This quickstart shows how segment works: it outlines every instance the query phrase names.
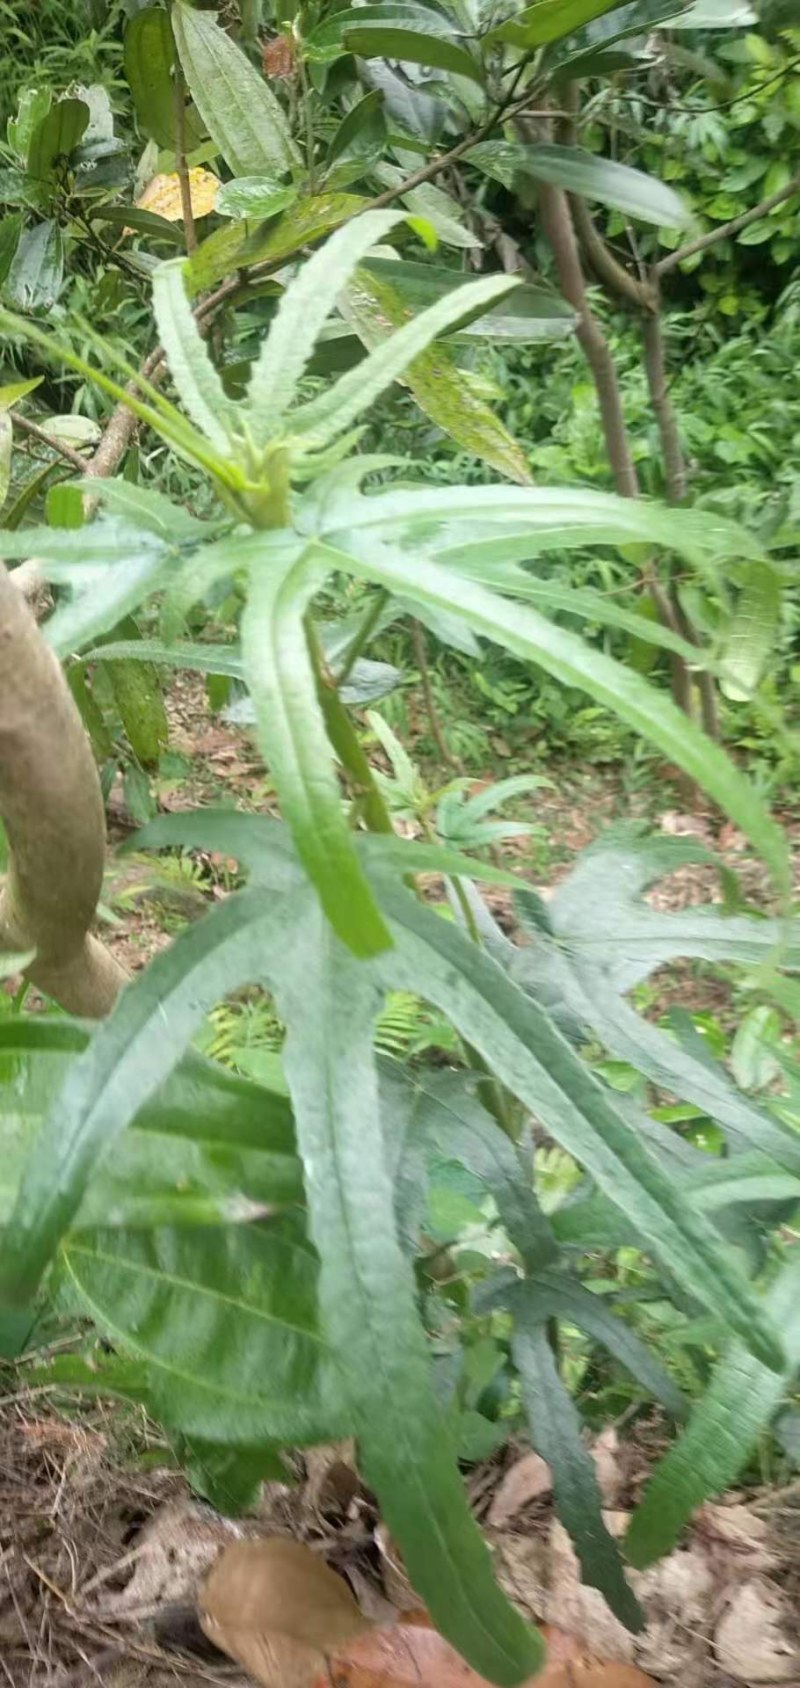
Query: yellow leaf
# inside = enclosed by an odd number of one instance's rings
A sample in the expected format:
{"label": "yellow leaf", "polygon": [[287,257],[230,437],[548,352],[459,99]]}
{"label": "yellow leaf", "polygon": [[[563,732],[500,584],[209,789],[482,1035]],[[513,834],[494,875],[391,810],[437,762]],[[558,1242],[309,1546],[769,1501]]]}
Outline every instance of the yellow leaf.
{"label": "yellow leaf", "polygon": [[[138,208],[148,210],[170,222],[182,221],[182,205],[179,175],[175,172],[157,175],[151,179],[136,202]],[[195,218],[204,217],[214,209],[218,189],[220,185],[218,178],[212,173],[200,167],[193,167],[188,172],[192,210]]]}

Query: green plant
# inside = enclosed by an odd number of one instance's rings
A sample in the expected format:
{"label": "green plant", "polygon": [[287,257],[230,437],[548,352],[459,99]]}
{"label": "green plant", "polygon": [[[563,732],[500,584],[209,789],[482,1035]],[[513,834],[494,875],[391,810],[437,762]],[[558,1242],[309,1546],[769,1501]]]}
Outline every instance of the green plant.
{"label": "green plant", "polygon": [[[629,1004],[625,992],[674,955],[709,955],[759,970],[767,997],[791,990],[798,960],[785,841],[744,774],[648,680],[549,617],[554,612],[618,628],[698,663],[682,636],[524,566],[552,549],[664,547],[702,572],[726,557],[765,561],[760,540],[719,515],[576,489],[506,485],[433,486],[386,454],[359,454],[361,419],[394,381],[408,378],[424,406],[468,391],[436,337],[511,307],[525,289],[504,274],[444,288],[398,321],[371,280],[376,248],[422,233],[443,206],[309,208],[299,197],[262,231],[223,228],[152,274],[156,329],[181,408],[106,342],[91,363],[70,341],[3,310],[0,326],[99,389],[165,442],[202,490],[204,519],[133,479],[86,477],[74,489],[100,507],[82,526],[41,526],[3,535],[8,560],[34,555],[60,596],[41,633],[24,613],[12,575],[0,574],[9,660],[0,671],[0,806],[9,829],[10,871],[0,915],[2,949],[37,953],[25,971],[74,1015],[108,1014],[99,1027],[31,1015],[0,1020],[0,1049],[27,1107],[3,1161],[5,1216],[0,1288],[24,1327],[40,1287],[94,1322],[114,1351],[97,1365],[70,1356],[50,1376],[143,1401],[210,1483],[221,1459],[237,1493],[286,1446],[354,1434],[365,1474],[433,1619],[485,1676],[508,1685],[530,1677],[542,1660],[542,1644],[500,1593],[458,1474],[457,1452],[498,1431],[481,1409],[480,1379],[512,1374],[586,1577],[633,1629],[642,1621],[618,1548],[604,1527],[594,1471],[551,1336],[558,1323],[586,1332],[679,1420],[685,1403],[655,1354],[582,1278],[586,1250],[635,1246],[649,1255],[669,1297],[710,1317],[720,1349],[735,1344],[688,1429],[695,1476],[681,1492],[684,1511],[719,1480],[714,1414],[729,1409],[731,1369],[747,1366],[755,1402],[735,1446],[740,1464],[798,1366],[796,1333],[780,1319],[798,1268],[778,1237],[757,1254],[740,1247],[739,1209],[755,1192],[774,1215],[800,1197],[800,1156],[793,1128],[687,1046],[678,1049]],[[512,876],[462,849],[490,843],[488,799],[425,791],[402,745],[382,731],[400,803],[440,828],[416,843],[398,837],[345,696],[375,697],[365,655],[386,616],[406,614],[498,645],[616,715],[704,788],[761,853],[779,897],[774,919],[692,909],[674,922],[645,904],[643,889],[686,855],[669,842],[612,841],[584,858],[547,907],[520,893],[529,942],[515,945],[494,924],[475,882],[517,886]],[[210,849],[236,861],[247,878],[122,989],[86,936],[102,866],[96,778],[53,657],[191,668],[245,683],[283,819],[216,809],[156,818],[136,848]],[[281,106],[209,14],[181,8],[174,18],[183,74],[238,188],[227,203],[260,205],[300,169],[298,144]],[[202,287],[218,263],[280,262],[333,221],[344,224],[291,278],[270,276],[270,319],[245,373],[227,381],[223,346],[205,339]],[[262,1067],[258,1083],[191,1052],[208,1014],[253,985],[268,991],[283,1038],[281,1079]],[[728,1134],[732,1153],[721,1169],[593,1072],[582,1054],[588,1032],[655,1084],[703,1106]],[[401,53],[480,83],[484,70],[452,33],[365,28],[357,10],[320,24],[315,53]],[[378,1056],[376,1031],[412,997],[452,1029],[449,1068]],[[519,450],[485,403],[446,413],[453,436],[524,482]],[[525,1115],[582,1170],[582,1183],[544,1214],[527,1148]],[[466,1311],[462,1384],[442,1415],[430,1361],[446,1295]],[[358,319],[365,356],[328,381],[314,362],[338,300]],[[191,611],[219,594],[239,606],[239,638],[213,646],[185,637]],[[447,1228],[467,1200],[482,1236],[502,1235],[506,1265],[474,1264]],[[357,620],[343,639],[318,617],[333,579],[360,582]],[[157,600],[159,638],[105,641],[126,617]],[[649,1505],[630,1535],[639,1562],[661,1542]],[[417,891],[430,871],[448,881],[453,909],[435,909]],[[459,1268],[447,1289],[436,1279],[436,1256],[453,1241]],[[433,1259],[423,1235],[429,1209],[438,1227]],[[305,166],[313,176],[322,163],[312,134]],[[519,27],[540,30],[545,15],[535,6]],[[578,0],[579,21],[605,8]],[[77,763],[68,778],[61,738]]]}

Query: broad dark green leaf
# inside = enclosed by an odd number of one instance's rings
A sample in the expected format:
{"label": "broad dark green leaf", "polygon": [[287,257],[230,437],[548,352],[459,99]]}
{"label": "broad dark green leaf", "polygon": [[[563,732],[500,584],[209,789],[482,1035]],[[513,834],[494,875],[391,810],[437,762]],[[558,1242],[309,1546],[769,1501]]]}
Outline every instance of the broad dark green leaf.
{"label": "broad dark green leaf", "polygon": [[153,213],[135,206],[121,205],[96,207],[92,211],[92,220],[115,227],[130,228],[137,232],[148,234],[174,247],[184,248],[185,237],[181,226]]}
{"label": "broad dark green leaf", "polygon": [[238,218],[252,218],[267,219],[284,210],[297,199],[298,190],[294,185],[282,183],[274,177],[237,177],[224,184],[217,194],[216,211],[221,215]]}
{"label": "broad dark green leaf", "polygon": [[277,264],[283,259],[296,254],[360,212],[368,203],[364,198],[350,193],[336,192],[299,199],[276,222],[250,233],[245,226],[237,223],[216,231],[200,244],[187,265],[186,284],[193,295],[241,267],[264,263]]}
{"label": "broad dark green leaf", "polygon": [[[555,627],[527,605],[509,602],[417,553],[399,552],[372,541],[362,554],[354,555],[352,535],[341,535],[350,552],[324,547],[331,565],[446,611],[455,601],[463,618],[477,632],[500,643],[515,654],[536,664],[562,682],[585,691],[657,746],[700,785],[741,828],[765,860],[779,889],[785,894],[789,885],[785,839],[755,790],[718,745],[707,739],[666,696],[649,685],[645,680],[563,628]],[[485,489],[513,499],[535,498],[536,489]],[[398,495],[389,493],[374,500],[383,512]],[[465,505],[470,496],[458,489]]]}
{"label": "broad dark green leaf", "polygon": [[383,149],[386,135],[386,122],[380,90],[373,90],[365,95],[345,113],[329,147],[327,158],[328,169],[339,160],[369,158]]}
{"label": "broad dark green leaf", "polygon": [[717,1365],[707,1390],[694,1409],[685,1432],[657,1466],[632,1521],[626,1541],[626,1555],[635,1566],[645,1566],[670,1551],[695,1507],[710,1495],[720,1493],[736,1481],[800,1366],[800,1260],[788,1260],[764,1299],[764,1305],[783,1338],[787,1361],[781,1373],[767,1370],[738,1342]]}
{"label": "broad dark green leaf", "polygon": [[[524,284],[492,309],[470,320],[457,324],[450,336],[456,340],[489,339],[516,344],[563,337],[574,331],[576,320],[574,311],[560,296],[541,286]],[[405,305],[415,313],[457,287],[467,284],[471,278],[464,271],[401,260],[367,257],[361,268],[389,283]]]}
{"label": "broad dark green leaf", "polygon": [[386,0],[385,4],[343,8],[334,12],[311,30],[303,45],[312,60],[321,63],[335,62],[346,50],[345,37],[349,30],[355,27],[397,28],[425,35],[436,35],[445,39],[453,38],[457,34],[452,21],[441,12],[409,0]]}
{"label": "broad dark green leaf", "polygon": [[145,1366],[149,1402],[164,1423],[186,1434],[248,1445],[260,1441],[302,1442],[328,1438],[342,1428],[341,1413],[322,1374],[328,1356],[317,1325],[317,1258],[292,1222],[274,1219],[257,1225],[185,1230],[103,1231],[70,1237],[62,1250],[60,1271],[71,1299],[125,1355]]}
{"label": "broad dark green leaf", "polygon": [[466,49],[440,35],[424,33],[390,24],[380,25],[374,23],[369,25],[354,24],[344,32],[344,45],[346,50],[366,59],[377,58],[412,62],[444,70],[454,75],[466,77],[482,85],[483,79],[482,68]]}
{"label": "broad dark green leaf", "polygon": [[[126,26],[124,44],[124,72],[132,95],[139,127],[162,147],[174,153],[177,149],[175,94],[173,78],[174,46],[168,12],[161,7],[147,6],[133,14]],[[184,113],[184,140],[186,152],[190,152],[200,145],[204,131],[196,112],[189,107]]]}
{"label": "broad dark green leaf", "polygon": [[12,264],[19,242],[23,226],[22,213],[13,213],[0,220],[0,286],[4,283]]}
{"label": "broad dark green leaf", "polygon": [[534,1304],[529,1306],[522,1285],[514,1303],[514,1323],[511,1341],[512,1353],[519,1376],[531,1442],[551,1469],[557,1513],[572,1539],[580,1562],[583,1581],[599,1589],[617,1617],[635,1633],[644,1627],[644,1617],[625,1576],[619,1552],[603,1521],[601,1497],[592,1457],[582,1438],[582,1426],[573,1401],[558,1372],[545,1329]]}
{"label": "broad dark green leaf", "polygon": [[191,926],[123,992],[111,1016],[100,1027],[84,1053],[71,1066],[62,1089],[46,1119],[27,1164],[0,1258],[0,1285],[6,1300],[32,1292],[78,1209],[98,1156],[114,1142],[169,1075],[207,1010],[226,993],[244,982],[257,982],[264,974],[264,948],[280,916],[261,891],[246,891],[219,903],[203,920]]}
{"label": "broad dark green leaf", "polygon": [[[421,409],[464,449],[488,462],[501,473],[525,485],[531,478],[524,451],[483,399],[475,393],[466,375],[459,369],[446,345],[436,344],[421,352],[408,366],[402,380],[409,387]],[[383,344],[413,316],[387,274],[377,275],[362,267],[348,286],[339,308],[370,351]],[[396,267],[389,262],[383,268],[389,272]],[[457,290],[448,290],[451,298]]]}
{"label": "broad dark green leaf", "polygon": [[509,189],[513,187],[515,177],[520,174],[545,182],[592,201],[599,201],[642,221],[666,227],[684,227],[692,221],[692,214],[686,203],[672,188],[641,171],[578,148],[551,144],[532,145],[501,141],[485,141],[470,150],[470,161]]}
{"label": "broad dark green leaf", "polygon": [[782,1362],[779,1344],[756,1296],[709,1224],[694,1211],[635,1130],[615,1106],[611,1094],[592,1075],[543,1010],[508,978],[501,967],[456,928],[416,902],[403,887],[381,882],[380,903],[390,920],[395,947],[380,960],[379,969],[390,988],[414,990],[443,1010],[467,1042],[480,1053],[492,1072],[529,1108],[545,1130],[584,1166],[600,1188],[634,1223],[642,1241],[688,1291],[746,1341],[765,1363],[777,1368]]}
{"label": "broad dark green leaf", "polygon": [[643,50],[652,30],[666,22],[672,24],[682,8],[677,0],[630,0],[630,4],[614,7],[612,13],[598,16],[581,27],[569,38],[553,44],[546,55],[547,68],[559,78],[575,79],[617,68],[635,59],[638,42],[633,41],[629,50],[622,46],[630,37],[640,37]]}
{"label": "broad dark green leaf", "polygon": [[253,1447],[234,1447],[197,1437],[187,1437],[179,1433],[173,1437],[173,1446],[193,1490],[203,1496],[217,1510],[229,1517],[257,1508],[264,1481],[277,1481],[285,1485],[290,1481],[290,1471],[277,1448],[269,1444]]}
{"label": "broad dark green leaf", "polygon": [[54,102],[46,115],[32,132],[28,154],[28,175],[39,193],[47,190],[50,176],[57,166],[68,161],[88,126],[90,115],[89,107],[82,99],[66,98]]}
{"label": "broad dark green leaf", "polygon": [[312,549],[290,550],[283,562],[276,560],[269,569],[255,565],[250,574],[248,599],[241,626],[246,679],[255,708],[260,745],[274,779],[284,815],[291,828],[300,857],[317,890],[328,918],[344,942],[359,956],[372,955],[390,943],[389,934],[375,904],[354,847],[353,834],[347,824],[312,667],[304,617],[310,599],[320,582],[320,571]]}
{"label": "broad dark green leaf", "polygon": [[321,1258],[320,1298],[322,1321],[336,1356],[351,1419],[358,1437],[365,1477],[379,1498],[382,1514],[401,1550],[409,1575],[440,1629],[481,1673],[500,1684],[516,1684],[542,1663],[543,1646],[501,1594],[492,1576],[487,1548],[469,1510],[450,1441],[432,1391],[425,1336],[417,1315],[412,1265],[402,1254],[396,1233],[392,1187],[387,1173],[371,1035],[382,997],[368,970],[348,957],[313,907],[295,930],[277,984],[279,1009],[289,1025],[284,1057],[305,1171],[311,1233]]}
{"label": "broad dark green leaf", "polygon": [[561,39],[601,15],[619,8],[623,0],[535,0],[535,3],[489,32],[487,41],[502,40],[525,49],[535,48]]}
{"label": "broad dark green leaf", "polygon": [[216,14],[179,3],[172,10],[172,24],[186,82],[203,121],[235,177],[286,174],[301,159],[282,108],[265,81],[227,33],[216,23]]}
{"label": "broad dark green leaf", "polygon": [[52,218],[26,227],[19,238],[4,284],[4,296],[13,306],[26,311],[47,311],[56,303],[62,287],[64,263],[63,238],[59,224]]}

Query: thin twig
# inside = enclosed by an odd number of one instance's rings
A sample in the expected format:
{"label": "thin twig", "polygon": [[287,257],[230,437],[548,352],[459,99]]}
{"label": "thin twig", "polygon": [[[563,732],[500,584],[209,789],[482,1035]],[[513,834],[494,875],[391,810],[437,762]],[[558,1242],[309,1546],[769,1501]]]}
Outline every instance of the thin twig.
{"label": "thin twig", "polygon": [[186,126],[185,83],[178,53],[174,50],[174,99],[176,168],[179,180],[184,238],[187,254],[191,255],[197,244],[194,216],[191,195],[191,184],[186,155]]}
{"label": "thin twig", "polygon": [[81,456],[79,452],[67,444],[62,442],[26,417],[14,411],[12,415],[12,423],[26,434],[44,444],[53,452],[59,455],[81,474],[87,471],[87,460]]}
{"label": "thin twig", "polygon": [[414,618],[411,622],[412,645],[416,664],[419,670],[424,702],[430,730],[443,764],[459,772],[461,764],[449,749],[446,742],[436,708],[431,682],[424,629],[418,619]]}
{"label": "thin twig", "polygon": [[687,259],[707,249],[725,238],[735,235],[766,216],[779,205],[800,192],[800,172],[783,187],[740,216],[725,223],[663,257],[654,266],[655,274],[659,277],[669,272]]}

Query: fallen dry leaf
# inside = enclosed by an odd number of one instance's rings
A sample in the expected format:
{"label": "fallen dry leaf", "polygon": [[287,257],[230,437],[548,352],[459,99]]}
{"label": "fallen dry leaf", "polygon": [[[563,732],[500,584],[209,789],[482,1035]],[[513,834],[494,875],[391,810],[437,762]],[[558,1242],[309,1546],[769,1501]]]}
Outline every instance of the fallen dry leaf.
{"label": "fallen dry leaf", "polygon": [[[754,1578],[736,1590],[717,1627],[714,1643],[718,1664],[735,1680],[751,1685],[795,1682],[800,1674],[800,1649],[797,1645],[796,1615],[793,1620],[786,1601],[776,1587],[758,1578]],[[794,1630],[794,1642],[790,1637],[790,1629]]]}
{"label": "fallen dry leaf", "polygon": [[221,1555],[200,1596],[200,1619],[205,1635],[268,1688],[310,1688],[336,1646],[370,1628],[346,1583],[307,1547],[289,1538],[278,1537],[236,1542]]}
{"label": "fallen dry leaf", "polygon": [[536,1452],[529,1452],[521,1457],[506,1473],[494,1496],[488,1516],[489,1525],[496,1528],[503,1527],[532,1501],[552,1491],[552,1477],[549,1466]]}
{"label": "fallen dry leaf", "polygon": [[[175,173],[157,175],[151,179],[136,202],[138,208],[150,211],[170,222],[181,221],[183,215],[179,174]],[[196,218],[201,218],[213,211],[220,182],[214,174],[200,167],[193,167],[188,172],[190,195],[193,213]]]}
{"label": "fallen dry leaf", "polygon": [[[327,1660],[309,1688],[489,1688],[489,1684],[475,1672],[434,1629],[420,1624],[417,1612],[412,1623],[403,1622],[384,1628],[372,1630],[340,1646]],[[547,1633],[548,1661],[544,1670],[530,1681],[530,1688],[656,1688],[655,1682],[630,1665],[601,1663],[588,1657],[574,1638],[554,1629]]]}

